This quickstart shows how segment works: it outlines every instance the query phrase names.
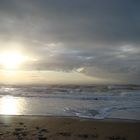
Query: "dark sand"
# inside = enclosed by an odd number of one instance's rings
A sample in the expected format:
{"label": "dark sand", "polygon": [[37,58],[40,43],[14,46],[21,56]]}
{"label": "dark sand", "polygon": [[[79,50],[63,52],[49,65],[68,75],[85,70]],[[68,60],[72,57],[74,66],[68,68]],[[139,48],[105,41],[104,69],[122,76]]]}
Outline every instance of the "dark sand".
{"label": "dark sand", "polygon": [[0,140],[140,140],[140,121],[119,120],[115,119],[109,120],[87,120],[75,118],[65,117],[51,117],[29,116],[0,116]]}

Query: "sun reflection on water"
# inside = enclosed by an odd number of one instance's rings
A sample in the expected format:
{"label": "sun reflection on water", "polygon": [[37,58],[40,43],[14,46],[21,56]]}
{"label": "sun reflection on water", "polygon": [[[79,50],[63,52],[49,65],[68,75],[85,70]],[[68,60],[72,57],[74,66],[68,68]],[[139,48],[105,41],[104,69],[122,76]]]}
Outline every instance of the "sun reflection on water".
{"label": "sun reflection on water", "polygon": [[9,115],[20,115],[23,110],[24,104],[24,99],[19,99],[15,97],[11,96],[5,96],[1,98],[0,101],[0,114]]}

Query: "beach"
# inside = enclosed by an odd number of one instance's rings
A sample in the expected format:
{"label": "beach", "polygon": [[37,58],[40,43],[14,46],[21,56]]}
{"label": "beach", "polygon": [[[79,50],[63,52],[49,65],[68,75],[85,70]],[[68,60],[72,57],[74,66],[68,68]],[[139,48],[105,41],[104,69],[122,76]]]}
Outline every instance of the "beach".
{"label": "beach", "polygon": [[72,86],[57,86],[51,87],[41,86],[25,86],[21,87],[11,86],[4,86],[0,88],[0,140],[139,140],[140,134],[139,135],[140,125],[140,89],[129,89],[129,87],[121,87],[121,90],[118,86],[112,87],[104,86],[82,86],[78,87]]}
{"label": "beach", "polygon": [[0,140],[139,140],[140,134],[139,135],[140,125],[140,121],[127,120],[117,119],[106,119],[102,120],[86,119],[81,119],[77,117],[66,117],[44,116],[31,116],[5,115],[1,115],[0,118]]}

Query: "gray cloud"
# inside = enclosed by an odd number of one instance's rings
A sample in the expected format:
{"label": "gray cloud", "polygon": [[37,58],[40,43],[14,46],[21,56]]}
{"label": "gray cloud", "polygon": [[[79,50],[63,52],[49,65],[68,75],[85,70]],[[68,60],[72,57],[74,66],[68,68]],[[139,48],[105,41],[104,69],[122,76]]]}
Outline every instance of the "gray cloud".
{"label": "gray cloud", "polygon": [[[51,0],[26,0],[22,1],[16,0],[0,0],[0,38],[1,42],[18,42],[23,44],[25,50],[39,57],[39,61],[26,64],[25,69],[47,70],[74,71],[81,72],[90,76],[108,79],[112,81],[118,81],[124,83],[140,83],[138,77],[140,77],[140,7],[139,9],[140,2],[137,0],[108,0],[104,1],[100,0]],[[1,50],[4,46],[0,46]]]}

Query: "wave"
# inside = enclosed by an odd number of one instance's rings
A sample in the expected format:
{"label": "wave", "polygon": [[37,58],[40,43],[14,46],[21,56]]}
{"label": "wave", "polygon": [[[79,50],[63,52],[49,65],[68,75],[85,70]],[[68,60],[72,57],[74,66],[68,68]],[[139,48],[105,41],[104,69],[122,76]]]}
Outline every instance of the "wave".
{"label": "wave", "polygon": [[89,109],[85,110],[84,109],[82,110],[77,110],[69,108],[65,108],[64,111],[65,112],[71,115],[72,116],[76,116],[81,118],[85,118],[98,119],[102,119],[111,118],[109,117],[111,113],[111,112],[116,111],[123,110],[121,111],[128,110],[132,109],[130,110],[135,109],[140,109],[140,107],[117,107],[113,106],[115,107],[107,107],[97,110],[87,110]]}
{"label": "wave", "polygon": [[[4,87],[0,87],[0,97],[7,96],[12,96],[18,100],[23,99],[28,107],[23,108],[26,110],[22,113],[33,114],[31,113],[36,114],[49,115],[47,114],[58,115],[56,114],[67,116],[76,116],[82,118],[102,119],[110,117],[113,112],[117,117],[117,114],[119,117],[124,114],[128,114],[128,116],[130,116],[134,114],[136,116],[132,116],[132,118],[138,118],[140,113],[140,90],[120,89],[112,88],[112,87],[108,90],[107,88],[93,87],[81,87],[83,86],[77,87],[6,87],[2,86]],[[124,113],[118,115],[117,113],[115,112],[122,112]]]}

